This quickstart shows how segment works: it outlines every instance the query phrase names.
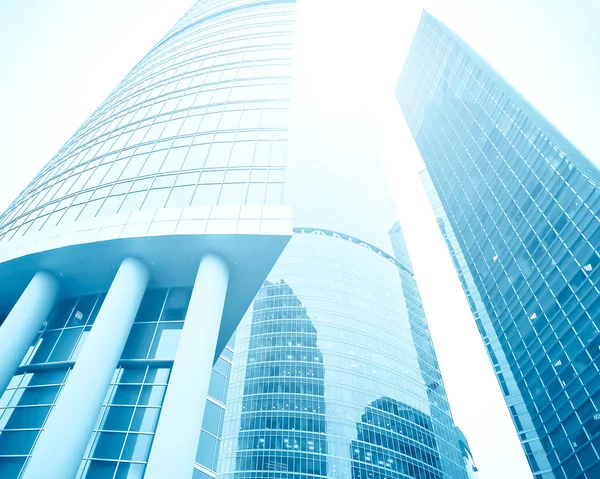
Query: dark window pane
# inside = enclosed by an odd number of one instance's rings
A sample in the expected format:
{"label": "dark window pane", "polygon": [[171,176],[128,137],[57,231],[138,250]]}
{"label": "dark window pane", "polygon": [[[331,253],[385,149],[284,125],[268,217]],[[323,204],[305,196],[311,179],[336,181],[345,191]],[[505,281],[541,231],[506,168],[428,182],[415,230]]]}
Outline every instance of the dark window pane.
{"label": "dark window pane", "polygon": [[31,359],[31,364],[42,363],[46,362],[52,350],[58,339],[61,332],[59,329],[55,331],[47,331],[43,334],[41,339],[39,341],[39,345],[35,354],[32,360]]}
{"label": "dark window pane", "polygon": [[30,387],[26,389],[19,401],[18,405],[53,404],[56,397],[59,391],[60,386],[45,386],[43,387]]}
{"label": "dark window pane", "polygon": [[85,325],[88,320],[97,301],[99,295],[88,295],[80,298],[75,307],[73,313],[68,321],[67,326],[76,326]]}
{"label": "dark window pane", "polygon": [[178,320],[184,320],[188,307],[191,294],[191,288],[171,288],[169,292],[161,320],[165,321]]}
{"label": "dark window pane", "polygon": [[123,460],[146,461],[148,457],[150,446],[153,436],[148,434],[129,434],[127,438],[122,457]]}
{"label": "dark window pane", "polygon": [[154,322],[158,320],[164,304],[165,297],[167,292],[167,288],[148,288],[146,291],[139,308],[135,321],[138,322]]}
{"label": "dark window pane", "polygon": [[71,355],[83,330],[83,328],[64,329],[48,361],[49,362],[68,361]]}
{"label": "dark window pane", "polygon": [[112,404],[131,405],[135,405],[140,392],[141,386],[125,385],[120,385],[116,387],[116,391],[112,400]]}
{"label": "dark window pane", "polygon": [[127,342],[122,355],[122,359],[145,359],[147,355],[156,327],[156,323],[151,323],[147,324],[134,324],[132,328]]}
{"label": "dark window pane", "polygon": [[19,475],[24,463],[26,459],[25,457],[0,457],[0,477],[4,479],[17,479]]}
{"label": "dark window pane", "polygon": [[128,367],[123,369],[122,368],[118,381],[119,383],[140,384],[144,382],[144,377],[146,373],[146,367]]}
{"label": "dark window pane", "polygon": [[46,329],[58,329],[64,327],[68,320],[72,312],[76,302],[76,298],[70,298],[59,301],[58,303],[52,312],[50,316],[49,323]]}
{"label": "dark window pane", "polygon": [[156,408],[148,407],[149,408],[141,407],[137,407],[135,411],[134,417],[130,429],[131,431],[140,432],[154,432],[157,422],[159,414],[160,409]]}
{"label": "dark window pane", "polygon": [[37,429],[33,431],[5,431],[0,434],[0,455],[25,455],[29,453],[39,432]]}
{"label": "dark window pane", "polygon": [[120,455],[126,435],[123,433],[101,432],[97,436],[93,454],[93,458],[106,459],[118,459]]}
{"label": "dark window pane", "polygon": [[38,407],[15,408],[9,419],[3,429],[20,429],[41,428],[45,419],[50,411],[50,406],[42,406]]}
{"label": "dark window pane", "polygon": [[120,431],[127,431],[134,411],[134,407],[128,407],[112,406],[114,407],[109,407],[100,426],[100,429]]}
{"label": "dark window pane", "polygon": [[90,465],[85,476],[85,479],[112,479],[117,463],[113,462],[99,461],[91,461]]}
{"label": "dark window pane", "polygon": [[33,376],[28,384],[29,386],[40,385],[51,385],[62,384],[66,376],[68,369],[57,369],[59,370],[54,370],[34,373]]}

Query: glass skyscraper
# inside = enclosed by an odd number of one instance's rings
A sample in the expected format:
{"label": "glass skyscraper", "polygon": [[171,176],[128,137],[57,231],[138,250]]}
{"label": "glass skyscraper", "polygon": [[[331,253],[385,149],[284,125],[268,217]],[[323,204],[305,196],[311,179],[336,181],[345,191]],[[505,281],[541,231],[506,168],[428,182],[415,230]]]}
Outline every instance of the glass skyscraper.
{"label": "glass skyscraper", "polygon": [[[197,2],[135,67],[0,217],[0,312],[3,322],[0,328],[0,476],[5,479],[51,477],[64,479],[131,478],[342,478],[398,477],[466,479],[467,473],[414,277],[380,162],[362,113],[323,108],[325,94],[294,77],[292,63],[297,63],[302,28],[309,35],[310,25],[300,24],[296,1],[208,0]],[[309,73],[320,80],[318,68]]]}
{"label": "glass skyscraper", "polygon": [[[417,291],[408,265],[399,263],[393,256],[358,238],[338,232],[311,228],[298,228],[236,332],[235,349],[216,478],[228,479],[257,477],[298,479],[305,478],[468,478]],[[392,235],[402,234],[395,227]]]}
{"label": "glass skyscraper", "polygon": [[[0,217],[0,301],[2,358],[0,362],[0,476],[9,479],[20,477],[92,478],[191,477],[195,460],[214,470],[232,352],[225,345],[292,233],[291,209],[282,204],[294,25],[294,2],[200,1],[152,48]],[[207,411],[201,434],[203,409]]]}
{"label": "glass skyscraper", "polygon": [[589,479],[600,477],[600,329],[600,174],[597,168],[465,43],[431,15],[424,13],[403,69],[396,92],[401,107],[427,168],[421,175],[438,222],[490,358],[535,479]]}

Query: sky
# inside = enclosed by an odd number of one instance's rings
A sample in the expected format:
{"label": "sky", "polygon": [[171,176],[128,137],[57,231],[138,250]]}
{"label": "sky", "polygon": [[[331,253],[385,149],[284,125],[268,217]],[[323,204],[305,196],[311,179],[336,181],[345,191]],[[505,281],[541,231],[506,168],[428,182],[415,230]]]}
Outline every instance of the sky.
{"label": "sky", "polygon": [[[600,2],[593,0],[372,0],[368,2],[333,0],[299,0],[301,8],[312,9],[317,20],[332,25],[326,38],[314,36],[313,49],[330,43],[338,75],[326,82],[346,93],[347,102],[339,108],[361,108],[369,117],[390,179],[390,183],[410,252],[456,424],[462,429],[469,441],[479,470],[479,479],[532,479],[529,469],[477,330],[417,174],[424,167],[392,93],[423,8],[434,15],[467,41],[596,164],[600,164],[600,144],[596,141],[597,113],[600,109],[600,25]],[[0,1],[0,211],[4,209],[141,58],[192,4],[192,0],[63,0]]]}

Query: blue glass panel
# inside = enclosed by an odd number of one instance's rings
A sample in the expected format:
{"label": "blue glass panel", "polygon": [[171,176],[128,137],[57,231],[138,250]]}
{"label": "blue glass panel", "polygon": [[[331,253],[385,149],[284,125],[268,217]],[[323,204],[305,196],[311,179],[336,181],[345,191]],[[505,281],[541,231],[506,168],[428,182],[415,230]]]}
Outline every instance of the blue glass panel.
{"label": "blue glass panel", "polygon": [[181,333],[183,323],[170,322],[172,323],[159,324],[157,329],[155,335],[149,354],[149,359],[167,359],[174,360]]}
{"label": "blue glass panel", "polygon": [[118,464],[114,462],[100,461],[91,461],[89,467],[85,476],[86,479],[112,479],[117,465]]}
{"label": "blue glass panel", "polygon": [[25,457],[0,457],[0,476],[4,479],[17,479],[24,464],[26,459]]}
{"label": "blue glass panel", "polygon": [[119,459],[126,436],[124,433],[102,432],[98,434],[93,452],[93,457],[100,459]]}
{"label": "blue glass panel", "polygon": [[142,479],[145,467],[145,464],[125,463],[119,463],[115,479]]}
{"label": "blue glass panel", "polygon": [[0,432],[0,455],[28,455],[32,446],[38,435],[39,431],[35,430],[30,431],[26,430],[24,431],[6,431]]}
{"label": "blue glass panel", "polygon": [[160,409],[152,407],[137,407],[131,425],[130,430],[137,432],[154,432],[158,420]]}
{"label": "blue glass panel", "polygon": [[220,436],[220,429],[223,413],[223,409],[215,404],[209,401],[206,402],[206,403],[202,428],[207,431],[216,436]]}
{"label": "blue glass panel", "polygon": [[153,436],[148,434],[135,434],[132,433],[128,434],[122,456],[122,460],[146,461],[148,457]]}
{"label": "blue glass panel", "polygon": [[18,429],[41,428],[50,410],[50,406],[41,406],[39,407],[15,408],[9,419],[4,426],[4,429]]}
{"label": "blue glass panel", "polygon": [[214,471],[215,452],[217,444],[217,439],[210,435],[205,432],[202,432],[198,446],[196,458],[196,462]]}
{"label": "blue glass panel", "polygon": [[106,412],[103,420],[100,426],[100,429],[117,431],[127,431],[129,427],[134,411],[134,407],[113,406],[108,408]]}

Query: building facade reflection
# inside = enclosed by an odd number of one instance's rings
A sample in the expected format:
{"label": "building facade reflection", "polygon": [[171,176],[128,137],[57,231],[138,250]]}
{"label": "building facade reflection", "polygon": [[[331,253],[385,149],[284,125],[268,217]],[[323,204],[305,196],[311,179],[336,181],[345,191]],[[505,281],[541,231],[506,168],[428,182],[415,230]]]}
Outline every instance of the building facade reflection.
{"label": "building facade reflection", "polygon": [[[418,358],[429,351],[415,341],[409,319],[420,302],[418,296],[406,297],[398,270],[402,265],[390,254],[353,236],[326,230],[299,228],[269,276],[269,280],[238,328],[217,470],[217,479],[257,478],[326,478],[353,479],[359,471],[371,471],[366,454],[381,441],[386,441],[384,454],[398,462],[396,471],[409,471],[438,479],[466,479],[467,475],[442,384],[435,372],[437,367],[434,355],[427,359],[432,369],[424,372]],[[393,430],[377,429],[379,440],[365,435],[357,438],[357,424],[362,424],[365,413],[370,418],[388,418],[394,423]],[[430,343],[428,330],[421,328],[419,334]],[[356,447],[366,453],[357,457],[353,451]]]}
{"label": "building facade reflection", "polygon": [[241,425],[238,443],[236,478],[245,479],[255,477],[258,471],[262,477],[288,477],[327,476],[326,457],[327,449],[324,392],[324,380],[323,357],[317,346],[317,332],[302,304],[289,285],[283,280],[276,283],[266,281],[254,301],[241,418]]}
{"label": "building facade reflection", "polygon": [[357,440],[352,442],[351,451],[353,458],[352,479],[399,479],[407,477],[422,479],[443,479],[443,475],[431,418],[416,409],[390,398],[384,397],[372,402],[366,409],[357,425]]}

